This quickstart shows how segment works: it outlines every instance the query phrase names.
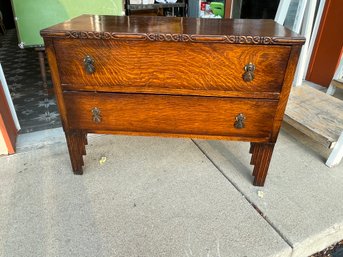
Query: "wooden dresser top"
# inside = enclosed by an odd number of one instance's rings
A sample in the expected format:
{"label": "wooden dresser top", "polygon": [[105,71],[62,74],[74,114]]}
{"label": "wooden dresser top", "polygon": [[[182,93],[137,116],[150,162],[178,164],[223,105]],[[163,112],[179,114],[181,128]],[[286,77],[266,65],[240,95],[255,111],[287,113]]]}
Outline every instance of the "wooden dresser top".
{"label": "wooden dresser top", "polygon": [[173,17],[164,17],[152,16],[148,17],[136,16],[113,16],[91,15],[82,15],[75,18],[42,30],[41,35],[45,37],[104,39],[113,39],[118,40],[123,39],[138,40],[161,41],[206,42],[218,42],[240,44],[278,44],[287,45],[302,44],[305,42],[305,38],[278,24],[272,20],[252,19],[208,19]]}

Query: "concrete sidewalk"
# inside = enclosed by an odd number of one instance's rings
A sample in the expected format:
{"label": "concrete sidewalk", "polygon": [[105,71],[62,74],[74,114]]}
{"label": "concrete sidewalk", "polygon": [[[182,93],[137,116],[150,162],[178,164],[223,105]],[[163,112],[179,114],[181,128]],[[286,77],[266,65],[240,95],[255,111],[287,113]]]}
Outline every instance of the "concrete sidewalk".
{"label": "concrete sidewalk", "polygon": [[[343,238],[343,165],[330,169],[324,165],[322,155],[318,154],[320,149],[311,150],[312,145],[301,136],[294,138],[287,129],[280,133],[265,186],[261,188],[252,186],[252,168],[249,164],[249,143],[144,137],[110,136],[90,135],[83,176],[76,176],[72,174],[64,136],[61,129],[25,134],[18,139],[18,154],[0,158],[0,256],[177,256],[214,256],[218,257],[233,256],[308,256]],[[98,161],[104,156],[107,160],[102,164]]]}

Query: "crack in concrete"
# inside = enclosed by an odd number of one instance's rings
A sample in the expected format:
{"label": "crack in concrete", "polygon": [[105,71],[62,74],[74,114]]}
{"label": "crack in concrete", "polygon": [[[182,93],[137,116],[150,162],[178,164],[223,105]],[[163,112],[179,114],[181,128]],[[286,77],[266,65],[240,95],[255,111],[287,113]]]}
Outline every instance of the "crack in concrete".
{"label": "crack in concrete", "polygon": [[280,230],[273,225],[273,224],[261,210],[253,203],[251,199],[242,192],[239,188],[220,168],[210,157],[197,143],[194,139],[191,139],[192,141],[196,146],[206,157],[215,167],[230,183],[243,197],[254,209],[270,226],[270,227],[290,246],[293,252],[294,247],[293,249],[291,242],[282,234]]}

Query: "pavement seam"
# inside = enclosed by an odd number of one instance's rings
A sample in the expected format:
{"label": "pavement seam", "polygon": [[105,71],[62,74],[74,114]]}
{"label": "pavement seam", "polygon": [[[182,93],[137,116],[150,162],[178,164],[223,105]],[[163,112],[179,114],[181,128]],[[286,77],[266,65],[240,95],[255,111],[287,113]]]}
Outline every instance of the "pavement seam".
{"label": "pavement seam", "polygon": [[242,196],[253,208],[269,225],[285,242],[292,250],[292,253],[294,249],[292,246],[291,242],[283,235],[279,229],[274,226],[274,225],[264,214],[243,192],[239,188],[220,168],[210,157],[197,143],[194,139],[190,139],[196,146],[206,157],[214,166],[228,181]]}

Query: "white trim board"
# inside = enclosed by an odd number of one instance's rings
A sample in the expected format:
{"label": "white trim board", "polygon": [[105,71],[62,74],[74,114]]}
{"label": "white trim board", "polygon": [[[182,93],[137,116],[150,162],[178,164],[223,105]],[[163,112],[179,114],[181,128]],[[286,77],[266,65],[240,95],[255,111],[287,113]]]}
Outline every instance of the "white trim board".
{"label": "white trim board", "polygon": [[13,120],[18,131],[21,129],[17,115],[14,107],[10,93],[8,87],[2,67],[0,62],[0,79],[5,95],[8,105],[10,109]]}
{"label": "white trim board", "polygon": [[[305,36],[306,40],[305,44],[303,45],[301,53],[299,59],[295,76],[294,82],[295,86],[299,86],[302,84],[305,73],[306,60],[307,60],[309,52],[309,42],[311,38],[312,27],[314,20],[314,16],[316,8],[316,1],[307,1],[307,6],[305,9],[305,13],[302,26],[301,33]],[[300,22],[301,24],[301,21],[297,21]]]}
{"label": "white trim board", "polygon": [[291,0],[280,0],[280,2],[276,13],[275,18],[274,20],[281,25],[283,25],[286,18],[287,13],[291,2]]}

